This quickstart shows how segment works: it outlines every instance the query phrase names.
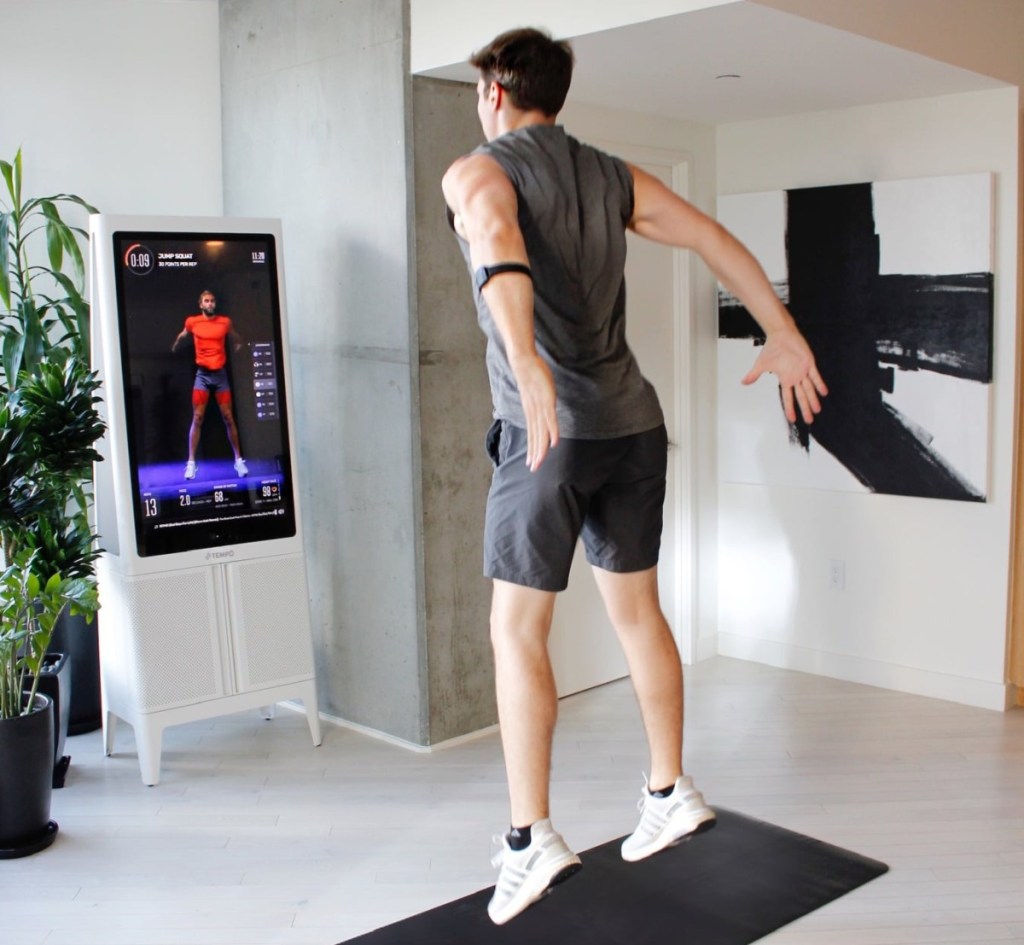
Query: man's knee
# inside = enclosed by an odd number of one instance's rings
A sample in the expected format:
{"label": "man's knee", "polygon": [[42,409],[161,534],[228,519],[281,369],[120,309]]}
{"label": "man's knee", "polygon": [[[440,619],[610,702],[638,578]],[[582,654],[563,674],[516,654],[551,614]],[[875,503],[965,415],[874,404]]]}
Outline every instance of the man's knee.
{"label": "man's knee", "polygon": [[546,645],[552,621],[555,593],[495,580],[490,615],[490,632],[492,645],[496,648],[514,644]]}

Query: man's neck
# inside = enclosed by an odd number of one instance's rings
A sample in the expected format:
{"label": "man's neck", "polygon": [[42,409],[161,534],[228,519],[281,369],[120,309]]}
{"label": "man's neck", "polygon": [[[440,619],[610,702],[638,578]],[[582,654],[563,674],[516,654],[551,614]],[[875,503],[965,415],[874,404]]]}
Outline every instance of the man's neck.
{"label": "man's neck", "polygon": [[557,115],[547,115],[537,110],[523,112],[510,110],[500,116],[499,125],[499,133],[503,134],[524,128],[539,125],[555,125],[557,120]]}

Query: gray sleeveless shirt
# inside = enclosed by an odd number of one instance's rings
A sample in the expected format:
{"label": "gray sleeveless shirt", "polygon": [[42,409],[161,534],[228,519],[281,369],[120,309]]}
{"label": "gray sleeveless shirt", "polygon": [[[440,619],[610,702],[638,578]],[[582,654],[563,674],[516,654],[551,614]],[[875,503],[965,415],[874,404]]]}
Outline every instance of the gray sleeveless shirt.
{"label": "gray sleeveless shirt", "polygon": [[[664,421],[655,391],[642,375],[625,338],[625,231],[633,209],[633,177],[624,162],[577,141],[560,126],[534,125],[508,133],[476,149],[497,161],[510,179],[518,197],[518,221],[524,237],[534,282],[535,336],[539,355],[550,365],[555,379],[560,436],[569,438],[602,439],[635,434],[655,428]],[[525,416],[500,334],[481,292],[473,287],[479,322],[487,338],[487,365],[495,417],[525,428]],[[468,243],[459,238],[463,253],[472,273]]]}

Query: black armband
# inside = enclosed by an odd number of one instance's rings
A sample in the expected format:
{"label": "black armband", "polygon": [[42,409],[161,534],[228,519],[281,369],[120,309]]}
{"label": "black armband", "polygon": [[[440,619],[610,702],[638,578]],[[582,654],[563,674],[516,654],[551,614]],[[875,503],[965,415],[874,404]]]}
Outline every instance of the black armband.
{"label": "black armband", "polygon": [[473,276],[475,285],[478,291],[483,289],[487,282],[495,275],[506,272],[515,272],[524,274],[532,278],[531,270],[529,266],[519,263],[509,262],[505,263],[497,263],[487,266],[482,266],[476,269]]}

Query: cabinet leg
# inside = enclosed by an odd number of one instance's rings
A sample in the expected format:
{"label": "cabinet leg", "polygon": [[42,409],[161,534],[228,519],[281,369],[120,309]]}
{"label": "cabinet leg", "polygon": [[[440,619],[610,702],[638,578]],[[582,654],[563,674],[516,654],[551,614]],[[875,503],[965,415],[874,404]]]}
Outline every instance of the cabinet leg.
{"label": "cabinet leg", "polygon": [[318,746],[322,743],[322,739],[317,700],[315,683],[311,682],[303,689],[301,698],[306,711],[307,719],[314,746]]}
{"label": "cabinet leg", "polygon": [[109,710],[104,710],[103,715],[103,730],[104,754],[108,757],[112,755],[117,724],[117,716]]}
{"label": "cabinet leg", "polygon": [[148,786],[159,784],[162,736],[163,726],[158,720],[146,719],[136,721],[135,732],[139,764],[142,781]]}

